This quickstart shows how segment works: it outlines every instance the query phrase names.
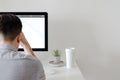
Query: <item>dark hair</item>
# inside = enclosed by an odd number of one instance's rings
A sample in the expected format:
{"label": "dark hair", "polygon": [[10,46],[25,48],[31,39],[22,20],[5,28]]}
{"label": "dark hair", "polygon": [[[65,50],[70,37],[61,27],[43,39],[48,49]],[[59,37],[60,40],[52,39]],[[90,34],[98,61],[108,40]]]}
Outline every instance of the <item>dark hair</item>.
{"label": "dark hair", "polygon": [[9,40],[13,41],[22,30],[22,24],[19,18],[16,16],[12,14],[3,14],[1,15],[0,16],[0,33],[2,33],[4,37],[8,40]]}

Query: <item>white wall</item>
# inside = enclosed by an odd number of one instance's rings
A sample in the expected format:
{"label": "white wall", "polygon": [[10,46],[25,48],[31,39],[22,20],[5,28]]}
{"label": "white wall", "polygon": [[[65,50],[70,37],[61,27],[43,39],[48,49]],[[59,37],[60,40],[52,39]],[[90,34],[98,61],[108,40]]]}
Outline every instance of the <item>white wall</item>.
{"label": "white wall", "polygon": [[118,0],[1,0],[0,3],[0,11],[47,11],[49,14],[49,53],[54,49],[58,48],[64,51],[64,48],[72,46],[76,46],[76,58],[80,68],[86,80],[120,80],[119,73],[120,75],[120,62],[119,64],[120,58],[120,23],[119,25],[120,19],[120,4],[119,6],[120,1]]}

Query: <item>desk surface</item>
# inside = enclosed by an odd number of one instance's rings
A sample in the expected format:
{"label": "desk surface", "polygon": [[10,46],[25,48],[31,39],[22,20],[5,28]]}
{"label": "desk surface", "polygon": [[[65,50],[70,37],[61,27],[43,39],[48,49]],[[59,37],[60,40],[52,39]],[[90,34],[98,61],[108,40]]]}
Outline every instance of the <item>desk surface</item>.
{"label": "desk surface", "polygon": [[77,64],[75,64],[72,68],[68,69],[67,69],[65,65],[61,67],[56,67],[52,66],[48,63],[49,61],[48,57],[50,56],[46,56],[44,55],[42,56],[41,54],[41,59],[40,59],[43,65],[45,72],[46,76],[46,80],[84,80],[83,75],[82,75],[80,70]]}
{"label": "desk surface", "polygon": [[70,69],[68,69],[64,66],[65,67],[53,67],[47,66],[49,67],[44,67],[45,69],[46,76],[46,80],[84,80],[82,75],[78,67],[76,66]]}

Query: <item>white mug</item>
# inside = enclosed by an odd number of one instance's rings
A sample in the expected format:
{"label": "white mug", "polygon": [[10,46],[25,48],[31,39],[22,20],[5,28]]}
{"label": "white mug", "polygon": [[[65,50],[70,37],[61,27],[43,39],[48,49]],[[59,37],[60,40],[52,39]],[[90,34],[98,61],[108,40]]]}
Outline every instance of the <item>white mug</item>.
{"label": "white mug", "polygon": [[74,56],[73,51],[75,48],[67,48],[65,49],[66,55],[66,68],[72,68],[74,63],[74,59],[72,58],[74,58],[73,54]]}

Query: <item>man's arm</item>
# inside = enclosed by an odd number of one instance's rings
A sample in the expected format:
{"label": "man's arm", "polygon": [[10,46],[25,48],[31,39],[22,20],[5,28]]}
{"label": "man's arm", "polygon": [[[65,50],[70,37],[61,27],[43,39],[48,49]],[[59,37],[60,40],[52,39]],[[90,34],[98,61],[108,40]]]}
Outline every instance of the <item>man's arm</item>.
{"label": "man's arm", "polygon": [[21,40],[20,44],[23,48],[25,53],[31,55],[35,56],[35,55],[27,40],[24,35],[22,31],[21,36]]}
{"label": "man's arm", "polygon": [[[37,59],[35,64],[35,61],[34,63],[34,67],[35,67],[37,68],[32,68],[36,70],[35,75],[36,73],[36,75],[34,80],[45,80],[45,75],[43,67],[40,61]],[[22,36],[20,44],[23,48],[25,53],[27,53],[27,54],[35,56],[34,52],[33,51],[28,42],[23,33],[21,33],[21,37]],[[33,66],[32,65],[32,67],[33,67]]]}

